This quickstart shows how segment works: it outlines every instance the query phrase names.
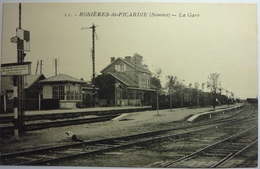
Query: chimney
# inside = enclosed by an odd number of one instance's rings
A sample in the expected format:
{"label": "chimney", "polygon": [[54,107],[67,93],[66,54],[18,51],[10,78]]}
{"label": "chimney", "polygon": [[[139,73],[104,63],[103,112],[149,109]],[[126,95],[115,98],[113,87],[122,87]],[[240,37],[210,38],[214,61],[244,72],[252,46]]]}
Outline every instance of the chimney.
{"label": "chimney", "polygon": [[130,63],[131,61],[131,56],[125,56],[125,60]]}
{"label": "chimney", "polygon": [[115,59],[115,57],[111,57],[111,64]]}

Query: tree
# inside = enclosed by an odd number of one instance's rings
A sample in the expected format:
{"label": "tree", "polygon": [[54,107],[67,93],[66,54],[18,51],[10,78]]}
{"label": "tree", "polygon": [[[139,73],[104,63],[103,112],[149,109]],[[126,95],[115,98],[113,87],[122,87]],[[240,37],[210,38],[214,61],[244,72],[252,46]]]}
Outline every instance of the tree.
{"label": "tree", "polygon": [[161,83],[160,79],[154,76],[152,77],[151,78],[151,84],[155,86],[156,88],[161,89],[162,86]]}
{"label": "tree", "polygon": [[157,89],[161,89],[162,87],[160,78],[162,71],[163,70],[159,69],[152,75],[151,80],[151,84],[155,86],[156,86]]}
{"label": "tree", "polygon": [[95,82],[96,84],[99,88],[99,98],[101,99],[105,99],[107,100],[107,104],[110,104],[110,99],[114,99],[113,98],[115,91],[115,80],[113,76],[109,74],[101,74],[103,75],[99,75],[95,78]]}
{"label": "tree", "polygon": [[221,87],[221,83],[219,88],[218,89],[219,93],[219,97],[218,101],[219,99],[219,104],[222,104],[223,99],[222,101],[222,95],[221,97],[223,88]]}
{"label": "tree", "polygon": [[215,110],[216,102],[216,98],[217,100],[216,96],[219,84],[220,84],[219,80],[219,76],[221,76],[217,73],[211,73],[209,77],[208,75],[208,80],[207,84],[213,96],[213,100],[212,98],[213,103],[213,107]]}
{"label": "tree", "polygon": [[182,80],[181,82],[177,82],[178,84],[178,89],[180,92],[180,94],[181,106],[183,110],[184,95],[185,84],[184,86],[183,82],[186,80]]}
{"label": "tree", "polygon": [[161,68],[160,70],[159,68],[153,76],[151,83],[156,86],[156,96],[157,100],[156,98],[157,102],[157,115],[159,115],[159,110],[158,112],[159,106],[159,101],[158,94],[160,93],[158,93],[161,88],[161,84],[160,77],[162,72]]}
{"label": "tree", "polygon": [[189,103],[190,105],[188,106],[192,107],[191,98],[191,92],[192,84],[190,82],[189,87]]}
{"label": "tree", "polygon": [[230,103],[229,92],[227,89],[226,92],[227,101],[228,107]]}
{"label": "tree", "polygon": [[195,82],[194,85],[195,91],[195,95],[197,102],[197,107],[199,107],[199,88],[200,84],[197,82]]}
{"label": "tree", "polygon": [[202,100],[203,98],[202,105],[205,106],[205,102],[204,91],[205,83],[202,83],[202,87],[201,85],[202,91],[202,98],[203,96]]}
{"label": "tree", "polygon": [[134,65],[142,65],[143,61],[143,56],[139,55],[141,54],[135,53],[131,59],[131,63]]}
{"label": "tree", "polygon": [[166,78],[168,79],[168,83],[167,81],[166,87],[168,90],[170,97],[170,108],[172,112],[172,95],[175,89],[174,88],[175,86],[173,85],[175,85],[177,81],[177,77],[175,75],[175,77],[171,75],[168,75]]}

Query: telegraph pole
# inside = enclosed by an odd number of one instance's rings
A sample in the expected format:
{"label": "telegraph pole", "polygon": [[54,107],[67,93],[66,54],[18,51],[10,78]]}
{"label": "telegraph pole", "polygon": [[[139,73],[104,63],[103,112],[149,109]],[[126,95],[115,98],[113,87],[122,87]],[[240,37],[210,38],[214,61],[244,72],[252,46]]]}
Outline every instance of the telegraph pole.
{"label": "telegraph pole", "polygon": [[95,29],[97,27],[93,24],[91,28],[92,30],[92,62],[93,66],[92,64],[93,68],[92,73],[93,74],[92,77],[93,95],[93,101],[92,106],[95,107]]}
{"label": "telegraph pole", "polygon": [[85,28],[81,28],[82,30],[85,29],[92,29],[92,69],[93,67],[92,74],[92,88],[93,86],[92,93],[92,107],[95,107],[95,97],[96,99],[95,92],[95,30],[97,26],[94,23],[91,27]]}
{"label": "telegraph pole", "polygon": [[38,70],[39,60],[37,61],[36,70],[35,74],[37,74]]}
{"label": "telegraph pole", "polygon": [[40,60],[40,74],[42,74],[42,60]]}
{"label": "telegraph pole", "polygon": [[57,75],[57,68],[58,64],[57,59],[54,59],[54,63],[55,71],[55,75]]}

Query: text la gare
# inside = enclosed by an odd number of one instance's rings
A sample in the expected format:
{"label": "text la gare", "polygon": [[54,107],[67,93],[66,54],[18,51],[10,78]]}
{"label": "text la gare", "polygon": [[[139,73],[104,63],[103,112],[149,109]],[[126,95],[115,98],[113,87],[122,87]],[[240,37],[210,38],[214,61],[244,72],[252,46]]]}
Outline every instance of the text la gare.
{"label": "text la gare", "polygon": [[183,13],[179,13],[179,17],[199,17],[200,15],[201,14],[197,14],[189,13],[187,14]]}

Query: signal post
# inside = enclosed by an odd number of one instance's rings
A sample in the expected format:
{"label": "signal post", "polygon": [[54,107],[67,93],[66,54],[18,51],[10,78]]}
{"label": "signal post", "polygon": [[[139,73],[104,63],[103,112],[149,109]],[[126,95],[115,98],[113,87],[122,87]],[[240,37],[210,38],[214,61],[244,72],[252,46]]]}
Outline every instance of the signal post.
{"label": "signal post", "polygon": [[17,63],[2,64],[2,76],[13,76],[14,94],[14,137],[18,139],[20,133],[24,132],[23,125],[24,127],[24,111],[25,107],[24,98],[24,76],[27,75],[31,74],[31,62],[24,62],[24,58],[26,55],[25,51],[30,51],[30,32],[21,28],[21,3],[19,3],[19,26],[16,30],[16,36],[11,38],[11,42],[13,43],[17,43]]}

